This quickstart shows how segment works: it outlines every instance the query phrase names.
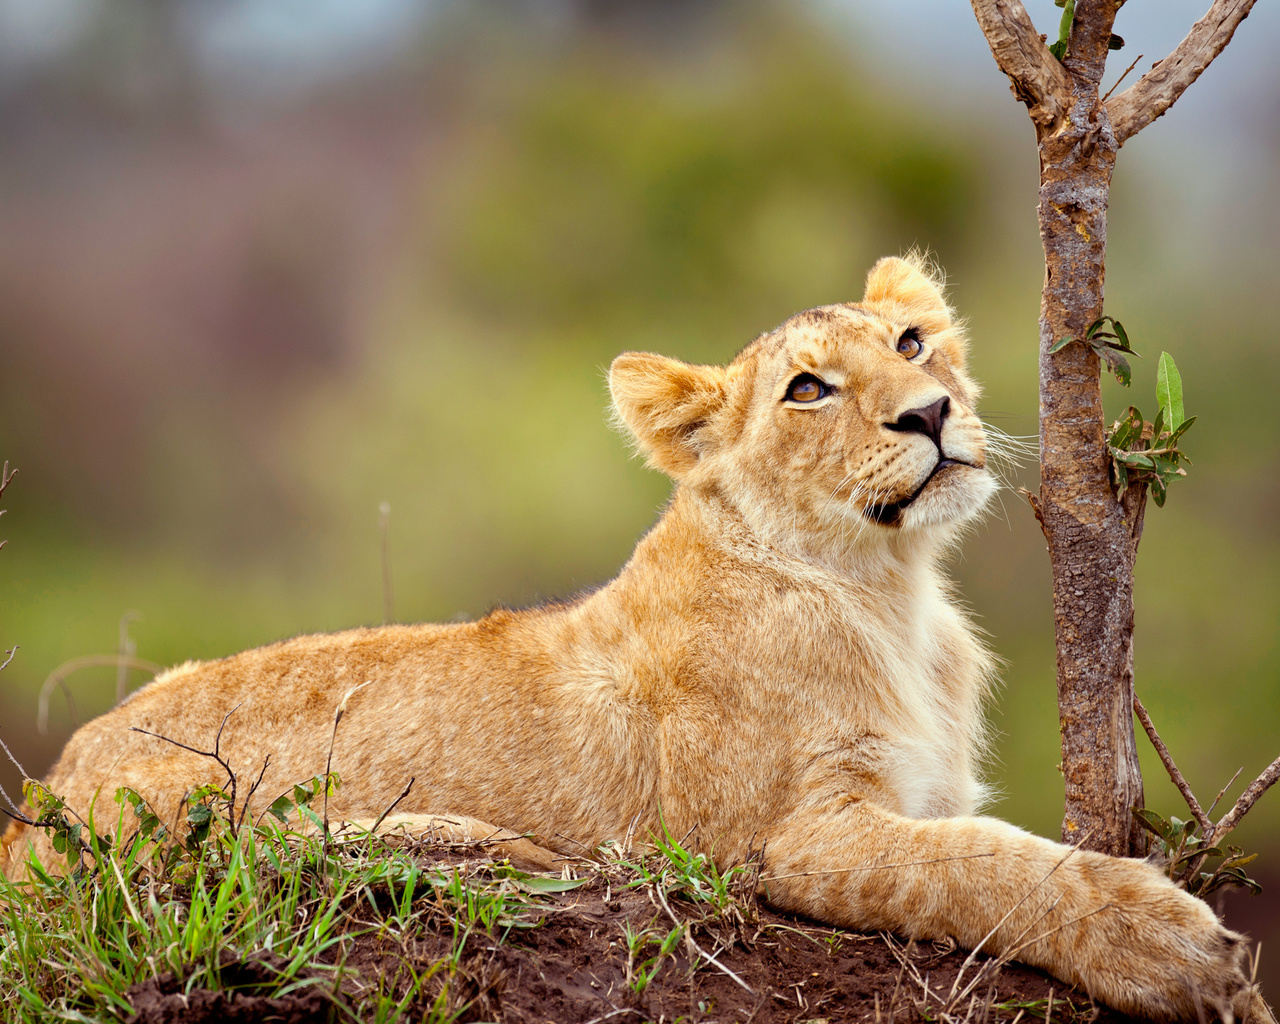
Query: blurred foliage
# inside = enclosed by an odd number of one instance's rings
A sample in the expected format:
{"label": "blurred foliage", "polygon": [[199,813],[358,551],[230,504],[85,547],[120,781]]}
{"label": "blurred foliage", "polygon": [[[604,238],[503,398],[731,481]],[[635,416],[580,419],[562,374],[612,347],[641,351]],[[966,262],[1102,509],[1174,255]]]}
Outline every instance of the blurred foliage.
{"label": "blurred foliage", "polygon": [[539,323],[581,326],[674,324],[686,331],[690,316],[741,323],[745,338],[798,308],[850,296],[871,255],[918,242],[952,256],[980,219],[978,147],[931,119],[919,118],[852,75],[847,54],[778,16],[740,30],[732,63],[713,53],[692,60],[639,62],[589,37],[553,65],[525,69],[518,87],[485,100],[443,236],[452,294],[472,308],[524,327]]}

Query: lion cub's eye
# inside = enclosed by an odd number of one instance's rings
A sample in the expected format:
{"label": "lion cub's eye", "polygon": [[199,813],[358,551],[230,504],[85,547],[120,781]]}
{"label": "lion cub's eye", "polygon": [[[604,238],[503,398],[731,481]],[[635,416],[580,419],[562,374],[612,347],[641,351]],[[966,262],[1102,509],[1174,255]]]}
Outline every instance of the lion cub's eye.
{"label": "lion cub's eye", "polygon": [[789,385],[787,393],[787,400],[802,403],[811,403],[832,393],[832,388],[814,375],[809,373],[801,373]]}
{"label": "lion cub's eye", "polygon": [[913,359],[923,351],[923,345],[915,328],[911,328],[903,333],[897,343],[897,351],[908,359]]}

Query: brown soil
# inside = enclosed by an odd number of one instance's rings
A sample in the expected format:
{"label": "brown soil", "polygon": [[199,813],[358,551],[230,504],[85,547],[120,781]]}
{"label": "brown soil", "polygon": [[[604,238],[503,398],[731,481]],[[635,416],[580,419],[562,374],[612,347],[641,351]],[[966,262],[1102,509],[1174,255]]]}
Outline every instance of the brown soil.
{"label": "brown soil", "polygon": [[[172,1024],[226,1020],[308,1022],[348,1020],[362,989],[372,985],[407,993],[413,976],[441,964],[406,1009],[404,1020],[421,1021],[433,1007],[457,1012],[459,1021],[500,1021],[512,1024],[600,1024],[606,1021],[704,1024],[861,1021],[995,1024],[1041,1020],[1122,1024],[1129,1018],[1093,1007],[1086,997],[1042,972],[1015,963],[999,967],[980,956],[965,967],[967,952],[933,945],[910,946],[892,937],[844,932],[759,907],[747,907],[744,919],[707,916],[706,907],[668,896],[669,910],[690,926],[691,941],[717,958],[720,968],[683,941],[662,961],[647,986],[637,980],[675,925],[650,885],[620,890],[617,878],[602,872],[581,888],[548,896],[536,927],[476,931],[467,937],[455,967],[448,967],[455,936],[445,917],[406,940],[389,931],[354,933],[337,994],[332,980],[281,996],[272,982],[272,959],[261,954],[223,968],[223,982],[239,991],[195,989],[183,995],[181,982],[171,977],[130,990],[135,1024]],[[623,925],[635,932],[651,928],[655,941],[630,958]],[[980,981],[964,998],[949,998],[981,973]]]}

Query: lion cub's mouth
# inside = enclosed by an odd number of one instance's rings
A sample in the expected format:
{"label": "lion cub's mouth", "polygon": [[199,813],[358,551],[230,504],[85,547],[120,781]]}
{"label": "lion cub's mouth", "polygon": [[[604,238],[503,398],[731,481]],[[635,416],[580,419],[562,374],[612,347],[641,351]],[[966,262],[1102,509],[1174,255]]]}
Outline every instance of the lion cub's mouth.
{"label": "lion cub's mouth", "polygon": [[896,525],[905,509],[913,503],[942,469],[953,466],[965,466],[971,468],[979,468],[970,463],[961,460],[943,457],[936,464],[924,481],[909,495],[896,501],[880,504],[866,506],[863,511],[869,518],[882,525]]}

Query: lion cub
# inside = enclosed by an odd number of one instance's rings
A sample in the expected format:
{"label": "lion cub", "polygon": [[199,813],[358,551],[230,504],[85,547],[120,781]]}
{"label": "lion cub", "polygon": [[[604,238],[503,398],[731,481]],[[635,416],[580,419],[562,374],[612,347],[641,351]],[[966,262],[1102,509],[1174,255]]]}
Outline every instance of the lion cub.
{"label": "lion cub", "polygon": [[[921,260],[887,258],[872,268],[862,301],[807,310],[749,344],[727,367],[693,366],[652,354],[621,354],[609,373],[614,410],[650,463],[677,481],[671,504],[615,580],[585,598],[457,625],[395,626],[297,638],[219,661],[176,667],[73,735],[46,784],[83,815],[97,798],[99,821],[116,815],[116,787],[134,786],[163,814],[176,815],[189,788],[222,779],[211,761],[129,729],[135,727],[205,748],[230,710],[220,747],[231,764],[249,773],[271,758],[262,794],[325,771],[335,706],[349,694],[331,763],[345,781],[329,810],[350,820],[373,819],[416,777],[397,822],[509,837],[509,853],[533,861],[659,828],[659,818],[728,865],[764,847],[762,893],[773,905],[838,925],[979,945],[1043,967],[1119,1010],[1160,1020],[1195,1020],[1198,1002],[1229,1019],[1255,1000],[1243,971],[1245,947],[1209,910],[1144,863],[1073,851],[994,819],[971,816],[985,793],[979,777],[992,660],[951,598],[938,562],[963,524],[980,514],[994,489],[962,330]],[[18,872],[28,844],[52,864],[47,838],[13,826],[4,839],[4,869]]]}

